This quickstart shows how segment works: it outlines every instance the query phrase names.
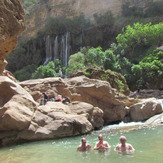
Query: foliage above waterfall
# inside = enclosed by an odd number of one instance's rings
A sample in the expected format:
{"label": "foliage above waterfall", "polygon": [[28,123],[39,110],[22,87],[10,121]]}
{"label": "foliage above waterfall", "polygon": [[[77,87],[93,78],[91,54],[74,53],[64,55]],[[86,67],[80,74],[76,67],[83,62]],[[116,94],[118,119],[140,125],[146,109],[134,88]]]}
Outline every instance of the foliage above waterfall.
{"label": "foliage above waterfall", "polygon": [[136,23],[132,26],[128,25],[125,30],[124,28],[121,35],[120,33],[116,38],[118,45],[120,49],[124,49],[125,52],[124,55],[126,57],[133,61],[134,60],[138,62],[139,62],[140,59],[144,57],[144,54],[148,51],[152,50],[156,47],[158,47],[162,45],[163,43],[163,23],[161,23],[153,25],[151,23],[145,24]]}
{"label": "foliage above waterfall", "polygon": [[[163,80],[163,62],[162,64],[163,56],[163,51],[156,50],[157,47],[163,44],[163,22],[155,25],[150,24],[152,23],[145,24],[135,23],[132,28],[130,25],[123,29],[122,34],[117,35],[117,44],[113,43],[109,49],[103,51],[101,47],[85,49],[82,49],[80,53],[77,53],[71,56],[69,61],[69,65],[67,70],[69,75],[77,72],[82,70],[86,67],[93,66],[99,66],[104,68],[105,70],[110,69],[119,72],[124,75],[130,88],[135,89],[143,87],[146,87],[146,83],[149,83],[152,88],[155,88],[155,84],[161,88]],[[153,80],[155,81],[153,84]]]}
{"label": "foliage above waterfall", "polygon": [[54,34],[56,35],[61,34],[68,31],[73,33],[75,32],[79,33],[86,28],[88,28],[90,26],[90,22],[87,18],[86,20],[84,14],[81,13],[80,15],[72,18],[72,19],[64,17],[65,16],[61,16],[53,18],[52,17],[48,19],[48,20],[44,28],[44,29],[39,32],[38,31],[38,35],[43,35]]}
{"label": "foliage above waterfall", "polygon": [[[67,75],[71,75],[79,70],[84,70],[91,66],[97,66],[102,68],[105,70],[111,70],[122,73],[125,77],[131,89],[137,89],[137,87],[145,87],[147,81],[153,89],[155,86],[151,81],[152,77],[157,79],[156,83],[156,88],[162,88],[161,84],[162,78],[162,66],[161,57],[155,58],[152,57],[156,55],[162,55],[162,52],[156,50],[156,48],[163,45],[163,24],[159,23],[162,17],[162,3],[150,0],[148,5],[145,8],[140,5],[134,5],[127,1],[122,6],[122,16],[115,17],[111,11],[103,12],[103,14],[99,13],[95,13],[90,19],[83,14],[71,16],[67,16],[63,14],[55,14],[54,18],[52,13],[49,15],[43,24],[40,24],[42,29],[35,31],[39,31],[33,38],[21,40],[20,36],[20,42],[15,50],[7,57],[8,64],[7,69],[16,75],[17,80],[25,80],[34,77],[40,77],[55,76],[58,71],[55,64],[54,72],[48,69],[54,69],[47,65],[49,61],[55,62],[57,58],[61,63],[61,67],[67,66],[69,59],[69,64],[66,69]],[[27,10],[35,3],[39,6],[40,4],[35,0],[24,1],[24,4]],[[56,10],[44,1],[41,1],[47,15],[50,10]],[[119,81],[114,81],[120,84],[121,85]],[[36,75],[32,75],[33,71]],[[148,75],[144,74],[148,71]],[[28,11],[33,12],[33,9]],[[37,17],[38,11],[35,16]],[[85,73],[89,76],[88,72]]]}

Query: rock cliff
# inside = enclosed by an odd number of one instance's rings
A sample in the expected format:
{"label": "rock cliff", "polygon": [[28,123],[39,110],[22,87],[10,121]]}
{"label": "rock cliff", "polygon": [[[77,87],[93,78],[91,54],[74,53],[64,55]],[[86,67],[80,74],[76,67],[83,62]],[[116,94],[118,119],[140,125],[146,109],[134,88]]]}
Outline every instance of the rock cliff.
{"label": "rock cliff", "polygon": [[24,21],[24,13],[23,9],[21,5],[22,1],[20,0],[1,0],[0,3],[0,74],[2,73],[7,63],[5,60],[5,58],[17,45],[17,35],[21,33],[24,29],[25,28]]}
{"label": "rock cliff", "polygon": [[[127,2],[130,2],[130,6],[135,6],[140,7],[145,9],[153,0],[129,0],[131,1],[125,0],[101,0],[103,1],[95,0],[68,0],[70,1],[64,0],[39,0],[37,4],[29,10],[30,14],[26,16],[26,24],[28,25],[27,29],[24,33],[25,36],[33,37],[37,32],[40,28],[44,26],[49,17],[56,17],[61,16],[68,17],[72,17],[80,15],[83,12],[86,18],[92,20],[90,21],[94,21],[94,14],[98,14],[102,15],[108,11],[112,12],[114,16],[118,16],[122,14],[122,5]],[[154,0],[157,1],[161,1],[159,0]]]}

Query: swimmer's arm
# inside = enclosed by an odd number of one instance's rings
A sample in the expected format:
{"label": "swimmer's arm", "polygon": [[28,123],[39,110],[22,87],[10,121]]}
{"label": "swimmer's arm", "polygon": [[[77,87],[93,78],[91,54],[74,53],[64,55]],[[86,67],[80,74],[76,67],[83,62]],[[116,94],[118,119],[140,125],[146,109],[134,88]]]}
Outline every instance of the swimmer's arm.
{"label": "swimmer's arm", "polygon": [[118,144],[114,149],[114,151],[119,151],[120,149]]}
{"label": "swimmer's arm", "polygon": [[134,153],[135,150],[131,144],[129,144],[128,150],[133,151]]}
{"label": "swimmer's arm", "polygon": [[96,143],[93,149],[96,150],[98,150],[99,149],[98,144],[99,143]]}
{"label": "swimmer's arm", "polygon": [[90,144],[87,145],[88,150],[92,150],[92,148]]}
{"label": "swimmer's arm", "polygon": [[107,143],[109,142],[106,142],[104,148],[106,149],[110,149],[112,147]]}
{"label": "swimmer's arm", "polygon": [[80,151],[80,148],[82,147],[78,146],[77,151]]}

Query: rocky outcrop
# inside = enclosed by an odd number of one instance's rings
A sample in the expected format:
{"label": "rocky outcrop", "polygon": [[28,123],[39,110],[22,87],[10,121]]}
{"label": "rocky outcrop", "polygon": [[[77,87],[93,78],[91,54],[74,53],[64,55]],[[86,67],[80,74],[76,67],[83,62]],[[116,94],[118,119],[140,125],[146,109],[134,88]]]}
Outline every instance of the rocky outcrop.
{"label": "rocky outcrop", "polygon": [[146,100],[140,103],[134,104],[134,105],[130,107],[130,111],[129,116],[132,122],[133,121],[142,121],[146,120],[155,115],[158,114],[162,113],[162,108],[160,104],[160,102],[155,99],[149,99],[147,100]]}
{"label": "rocky outcrop", "polygon": [[[110,124],[122,121],[136,121],[141,120],[143,121],[152,116],[161,112],[160,108],[161,106],[153,100],[149,102],[138,104],[135,104],[137,101],[117,92],[117,90],[112,88],[108,82],[94,79],[90,79],[84,76],[75,77],[70,79],[52,78],[25,81],[18,84],[7,77],[3,76],[0,79],[0,92],[4,92],[0,94],[0,135],[0,146],[15,143],[37,140],[57,138],[77,135],[89,133],[92,130],[101,128],[104,124]],[[46,92],[50,98],[57,96],[59,94],[69,97],[71,102],[65,104],[61,102],[55,102],[49,101],[44,105],[39,105],[39,102],[42,97],[42,92]]]}
{"label": "rocky outcrop", "polygon": [[135,98],[144,99],[151,98],[155,97],[155,98],[159,99],[163,98],[163,90],[159,90],[155,89],[156,90],[152,89],[141,89],[141,91],[140,89],[138,93],[138,91],[132,92],[131,92],[129,96]]}
{"label": "rocky outcrop", "polygon": [[24,18],[23,20],[24,13],[23,9],[21,5],[21,0],[1,0],[0,3],[0,74],[2,73],[7,63],[5,60],[5,58],[17,45],[17,35],[21,33],[24,29],[25,25],[24,24]]}
{"label": "rocky outcrop", "polygon": [[60,102],[47,102],[47,104],[39,106],[33,99],[31,95],[27,92],[20,86],[12,81],[7,77],[1,77],[0,88],[1,93],[5,89],[7,90],[6,94],[1,95],[1,100],[2,98],[0,109],[0,133],[1,131],[0,140],[0,146],[10,144],[27,141],[47,139],[54,138],[58,138],[67,136],[71,136],[88,133],[94,129],[98,129],[102,127],[104,122],[103,119],[103,111],[100,109],[89,104],[82,102],[74,102],[68,105],[66,105]]}
{"label": "rocky outcrop", "polygon": [[57,97],[58,94],[61,94],[63,96],[67,96],[69,97],[71,101],[79,101],[88,103],[96,107],[98,107],[104,111],[104,120],[105,124],[114,123],[118,121],[122,121],[125,117],[127,113],[126,106],[130,106],[135,103],[136,103],[136,100],[128,98],[128,97],[124,95],[119,93],[115,88],[114,90],[108,82],[94,79],[90,79],[84,76],[78,76],[80,77],[75,77],[70,79],[64,80],[60,78],[51,78],[36,80],[31,80],[23,82],[19,84],[26,89],[32,95],[35,100],[39,102],[40,99],[42,95],[42,92],[46,92],[49,96],[50,98],[53,97]]}
{"label": "rocky outcrop", "polygon": [[[68,106],[63,104],[59,102],[49,102],[44,106],[39,106],[37,110],[33,114],[31,122],[28,128],[19,133],[18,132],[19,141],[22,140],[35,140],[44,139],[57,138],[76,135],[87,133],[93,130],[94,128],[90,120],[93,118],[93,113],[94,107],[89,105],[89,104],[77,102]],[[77,113],[73,112],[74,107],[75,108],[81,108],[81,110],[85,110],[85,113]],[[104,123],[102,123],[98,125],[102,128],[103,124]],[[102,116],[103,114],[98,118],[102,120]],[[90,106],[91,108],[91,114],[90,111]]]}
{"label": "rocky outcrop", "polygon": [[[71,75],[71,77],[79,76],[84,75],[92,79],[97,79],[107,81],[110,83],[111,87],[117,89],[119,93],[120,92],[126,95],[127,97],[130,93],[130,91],[127,84],[126,80],[122,74],[109,70],[106,70],[106,71],[100,68],[94,68],[96,67],[92,68],[94,67],[90,68],[92,67],[88,68],[82,71],[78,71],[77,73]],[[118,83],[119,81],[121,84],[121,85]]]}

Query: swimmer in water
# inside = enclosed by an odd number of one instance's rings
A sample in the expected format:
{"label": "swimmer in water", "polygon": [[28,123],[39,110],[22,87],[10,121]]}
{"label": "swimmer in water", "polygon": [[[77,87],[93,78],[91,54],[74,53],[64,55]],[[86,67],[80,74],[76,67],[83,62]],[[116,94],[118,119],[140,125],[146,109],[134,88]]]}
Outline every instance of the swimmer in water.
{"label": "swimmer in water", "polygon": [[86,138],[82,138],[81,141],[81,143],[77,149],[77,151],[86,151],[91,149],[91,145],[86,143]]}
{"label": "swimmer in water", "polygon": [[126,143],[126,137],[125,136],[121,136],[120,139],[120,144],[119,144],[115,147],[114,151],[118,151],[120,154],[130,154],[134,153],[135,150],[131,144]]}
{"label": "swimmer in water", "polygon": [[97,142],[96,143],[94,149],[95,150],[106,150],[111,148],[111,147],[107,141],[103,141],[103,136],[101,133],[98,137],[99,141]]}

